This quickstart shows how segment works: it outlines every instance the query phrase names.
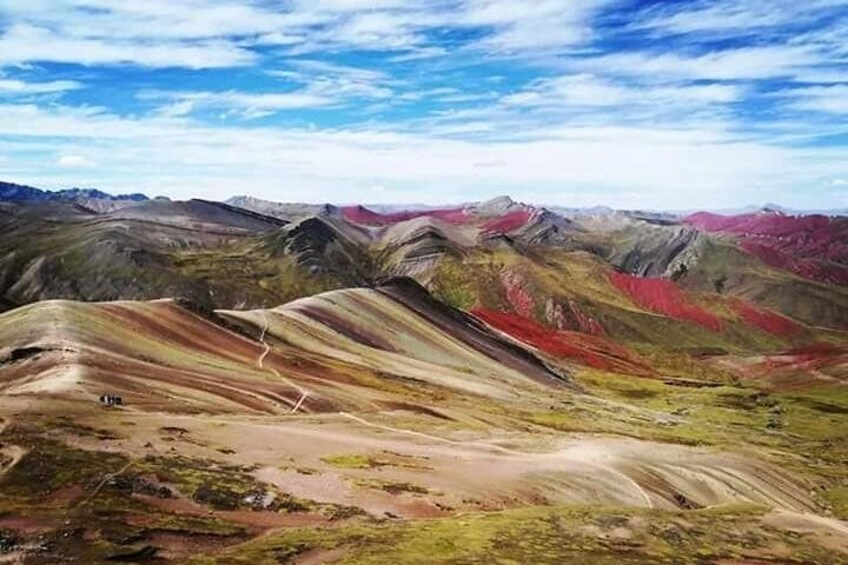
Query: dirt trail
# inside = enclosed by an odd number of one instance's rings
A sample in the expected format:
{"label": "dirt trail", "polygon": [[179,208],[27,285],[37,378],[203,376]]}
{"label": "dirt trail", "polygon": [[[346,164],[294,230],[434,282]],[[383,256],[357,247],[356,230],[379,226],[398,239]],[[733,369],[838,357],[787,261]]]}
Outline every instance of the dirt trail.
{"label": "dirt trail", "polygon": [[0,449],[0,455],[11,458],[9,462],[0,468],[0,477],[13,468],[22,458],[27,452],[27,450],[19,446],[13,445],[9,445]]}
{"label": "dirt trail", "polygon": [[[7,445],[0,447],[0,455],[10,458],[8,462],[0,468],[0,476],[1,476],[13,468],[23,457],[27,452],[27,450],[17,445]],[[4,419],[0,419],[0,434],[1,436],[8,426],[10,422]]]}
{"label": "dirt trail", "polygon": [[128,463],[114,473],[107,473],[88,496],[77,505],[81,507],[86,505],[99,494],[100,490],[111,480],[119,476],[137,462],[134,460]]}
{"label": "dirt trail", "polygon": [[338,412],[339,415],[346,418],[371,428],[396,433],[415,436],[420,438],[456,446],[480,448],[488,450],[492,450],[511,455],[525,456],[529,453],[514,450],[493,444],[482,442],[452,440],[420,432],[372,423],[352,414],[345,412]]}
{"label": "dirt trail", "polygon": [[[512,456],[542,458],[548,457],[556,458],[558,454],[536,454],[514,450],[493,444],[481,442],[452,440],[424,433],[371,423],[359,417],[342,411],[339,415],[371,428],[414,436],[443,443],[463,447],[481,448],[488,450],[492,450]],[[647,493],[635,480],[616,469],[612,465],[597,463],[587,458],[582,462],[594,467],[597,467],[599,471],[604,471],[614,474],[626,483],[630,484],[641,497],[648,508],[653,508],[654,504]]]}
{"label": "dirt trail", "polygon": [[[692,497],[707,506],[737,499],[750,500],[798,510],[810,508],[809,502],[790,477],[784,477],[764,464],[741,457],[676,446],[664,446],[649,442],[592,438],[581,438],[568,446],[548,452],[519,451],[480,441],[458,441],[386,425],[376,424],[349,413],[338,413],[343,417],[373,429],[420,438],[428,442],[436,442],[458,448],[457,453],[469,456],[476,452],[490,472],[515,470],[518,475],[529,477],[536,474],[553,489],[572,493],[580,491],[579,482],[584,481],[583,490],[599,495],[605,491],[616,493],[630,504],[650,508],[665,507],[674,500],[674,492],[682,493],[685,498]],[[496,452],[500,456],[493,460],[480,451]]]}
{"label": "dirt trail", "polygon": [[271,349],[270,345],[266,342],[265,337],[269,327],[269,323],[266,312],[261,311],[263,325],[260,336],[260,341],[264,348],[257,361],[257,365],[260,369],[264,369],[270,371],[277,377],[294,389],[301,395],[297,402],[292,407],[291,413],[296,413],[300,408],[305,400],[309,396],[309,392],[292,381],[282,376],[277,370],[272,367],[264,368],[264,361]]}
{"label": "dirt trail", "polygon": [[780,509],[776,509],[766,516],[764,521],[769,524],[795,530],[800,532],[815,531],[827,532],[841,535],[848,536],[848,522],[843,521],[833,518],[821,516],[814,514],[789,511]]}

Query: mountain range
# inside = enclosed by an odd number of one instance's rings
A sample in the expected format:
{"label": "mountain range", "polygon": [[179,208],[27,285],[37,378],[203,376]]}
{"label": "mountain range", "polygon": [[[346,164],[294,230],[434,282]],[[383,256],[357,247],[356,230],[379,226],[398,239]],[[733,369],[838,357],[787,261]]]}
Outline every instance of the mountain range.
{"label": "mountain range", "polygon": [[[400,562],[426,545],[441,562],[478,562],[494,555],[517,562],[551,562],[552,556],[600,562],[687,562],[728,563],[837,562],[847,559],[848,479],[848,216],[792,213],[772,207],[729,214],[558,208],[519,203],[506,196],[459,205],[423,206],[283,203],[241,195],[222,202],[109,195],[92,189],[48,191],[0,182],[0,552],[44,564],[69,556],[78,561],[183,562]],[[105,395],[121,398],[121,407],[100,406]],[[499,552],[502,539],[530,540]]]}

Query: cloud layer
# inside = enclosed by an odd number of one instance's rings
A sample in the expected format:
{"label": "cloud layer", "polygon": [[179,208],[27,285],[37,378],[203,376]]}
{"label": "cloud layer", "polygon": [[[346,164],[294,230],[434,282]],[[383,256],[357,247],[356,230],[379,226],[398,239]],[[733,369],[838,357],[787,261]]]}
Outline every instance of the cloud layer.
{"label": "cloud layer", "polygon": [[0,178],[49,186],[92,185],[107,189],[224,198],[236,192],[284,200],[337,201],[423,201],[466,200],[506,192],[527,200],[574,205],[681,208],[735,205],[770,201],[815,208],[848,206],[848,192],[839,181],[848,177],[848,1],[816,0],[801,3],[736,0],[669,3],[616,0],[542,0],[528,4],[502,0],[295,0],[291,1],[145,0],[0,0]]}

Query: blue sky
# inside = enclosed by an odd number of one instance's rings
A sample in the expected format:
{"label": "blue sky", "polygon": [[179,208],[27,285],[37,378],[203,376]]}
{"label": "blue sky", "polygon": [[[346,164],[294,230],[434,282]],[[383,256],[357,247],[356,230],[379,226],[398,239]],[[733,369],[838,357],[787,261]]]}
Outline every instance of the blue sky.
{"label": "blue sky", "polygon": [[602,204],[626,208],[718,208],[770,202],[801,208],[848,207],[848,0],[639,1],[635,0],[287,0],[0,0],[0,179],[47,187],[92,186],[115,192],[140,191],[177,197],[223,198],[240,193],[281,201],[342,202],[460,202],[507,194],[523,201],[575,206]]}

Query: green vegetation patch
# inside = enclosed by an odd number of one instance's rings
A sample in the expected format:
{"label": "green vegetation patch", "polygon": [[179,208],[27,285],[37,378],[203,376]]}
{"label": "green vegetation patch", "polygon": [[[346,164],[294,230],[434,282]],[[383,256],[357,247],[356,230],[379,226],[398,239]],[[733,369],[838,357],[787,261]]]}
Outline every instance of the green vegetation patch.
{"label": "green vegetation patch", "polygon": [[346,469],[369,469],[379,467],[380,463],[370,456],[359,454],[341,454],[323,457],[322,461],[334,467]]}
{"label": "green vegetation patch", "polygon": [[661,381],[589,370],[578,372],[576,379],[590,394],[585,396],[558,399],[545,410],[529,411],[520,415],[526,421],[562,432],[603,433],[678,444],[709,446],[724,450],[757,451],[758,457],[771,461],[825,489],[848,484],[848,469],[844,464],[848,457],[848,421],[843,412],[848,409],[848,392],[845,387],[833,386],[789,393],[759,390],[753,386],[730,386],[692,387],[671,385]]}
{"label": "green vegetation patch", "polygon": [[658,563],[691,564],[712,563],[722,560],[741,560],[836,563],[844,561],[844,555],[812,544],[800,536],[762,526],[761,521],[765,509],[749,506],[736,505],[698,511],[682,512],[594,507],[538,507],[484,514],[471,514],[442,519],[405,522],[344,523],[334,527],[286,530],[236,546],[220,556],[196,559],[195,563],[246,563],[257,564],[285,562],[307,552],[314,555],[339,549],[337,563],[378,564],[471,563],[563,563],[586,564]]}
{"label": "green vegetation patch", "polygon": [[407,482],[403,482],[372,478],[354,479],[354,484],[361,487],[381,490],[389,493],[395,495],[406,493],[419,494],[426,494],[430,491],[427,488]]}
{"label": "green vegetation patch", "polygon": [[248,467],[229,465],[206,459],[195,459],[181,456],[173,457],[161,457],[147,456],[134,466],[136,471],[154,475],[160,482],[172,485],[186,496],[201,504],[220,510],[246,509],[288,513],[296,513],[323,510],[323,506],[308,500],[298,498],[280,491],[271,485],[256,480],[252,473],[253,469]]}
{"label": "green vegetation patch", "polygon": [[834,516],[842,520],[848,520],[848,486],[837,486],[825,491],[824,498],[830,506],[830,508]]}
{"label": "green vegetation patch", "polygon": [[6,472],[0,480],[0,494],[27,497],[43,496],[63,488],[76,485],[89,486],[100,480],[105,474],[117,471],[130,461],[126,456],[116,453],[88,451],[72,447],[55,440],[35,436],[12,428],[2,435],[2,440],[22,447],[27,450],[25,454],[17,464]]}
{"label": "green vegetation patch", "polygon": [[397,467],[413,469],[426,469],[429,468],[419,462],[416,457],[406,455],[389,451],[384,451],[381,455],[347,454],[340,454],[323,457],[322,461],[334,467],[342,469],[371,469],[383,467]]}

